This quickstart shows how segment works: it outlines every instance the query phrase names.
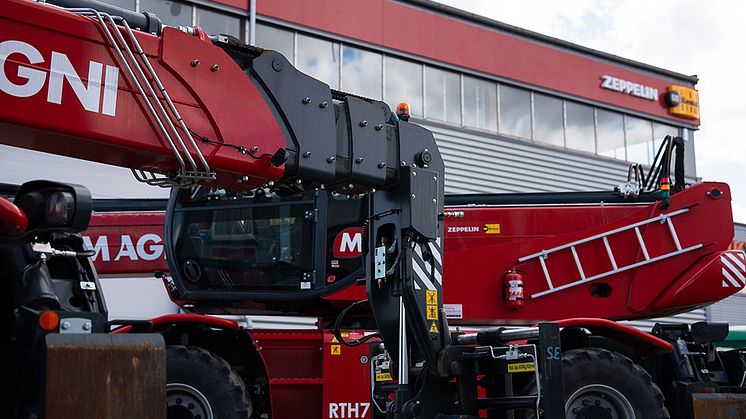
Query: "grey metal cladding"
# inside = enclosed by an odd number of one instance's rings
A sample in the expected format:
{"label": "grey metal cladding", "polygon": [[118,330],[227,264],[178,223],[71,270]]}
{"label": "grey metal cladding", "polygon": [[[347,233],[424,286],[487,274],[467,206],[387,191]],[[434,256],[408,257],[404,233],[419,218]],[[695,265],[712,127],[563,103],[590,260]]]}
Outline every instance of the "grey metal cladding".
{"label": "grey metal cladding", "polygon": [[349,95],[346,100],[350,128],[352,151],[350,181],[353,183],[362,184],[373,187],[379,187],[384,185],[386,181],[387,154],[388,150],[385,126],[385,112],[380,106]]}
{"label": "grey metal cladding", "polygon": [[271,50],[254,59],[253,68],[257,77],[264,85],[284,118],[293,138],[293,144],[286,144],[297,164],[297,169],[293,176],[320,181],[330,181],[334,179],[336,166],[334,163],[336,154],[336,130],[334,109],[330,89],[328,85],[301,72],[291,65],[284,56]]}
{"label": "grey metal cladding", "polygon": [[[569,192],[601,190],[610,192],[616,186],[626,181],[629,162],[597,156],[591,154],[566,150],[558,147],[542,146],[525,141],[504,139],[494,135],[469,132],[462,129],[423,124],[433,132],[446,165],[445,182],[446,193],[503,193],[526,192]],[[686,182],[697,183],[696,179],[688,177]]]}

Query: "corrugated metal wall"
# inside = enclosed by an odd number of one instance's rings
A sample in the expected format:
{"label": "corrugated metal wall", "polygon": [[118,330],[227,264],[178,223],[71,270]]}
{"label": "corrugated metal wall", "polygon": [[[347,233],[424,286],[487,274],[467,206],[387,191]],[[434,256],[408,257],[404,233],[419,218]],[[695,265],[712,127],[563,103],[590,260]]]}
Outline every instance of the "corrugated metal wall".
{"label": "corrugated metal wall", "polygon": [[[446,165],[446,193],[494,193],[517,192],[544,192],[610,190],[615,186],[626,181],[628,166],[627,162],[566,151],[558,148],[540,147],[528,142],[513,141],[486,134],[479,134],[425,124],[433,132]],[[689,323],[706,320],[706,312],[704,308],[670,317],[627,322],[634,326],[648,331],[657,322]]]}
{"label": "corrugated metal wall", "polygon": [[608,190],[626,180],[627,166],[626,162],[587,156],[562,150],[540,147],[528,142],[511,141],[487,134],[483,135],[424,124],[433,132],[446,165],[446,193],[546,192],[569,191]]}

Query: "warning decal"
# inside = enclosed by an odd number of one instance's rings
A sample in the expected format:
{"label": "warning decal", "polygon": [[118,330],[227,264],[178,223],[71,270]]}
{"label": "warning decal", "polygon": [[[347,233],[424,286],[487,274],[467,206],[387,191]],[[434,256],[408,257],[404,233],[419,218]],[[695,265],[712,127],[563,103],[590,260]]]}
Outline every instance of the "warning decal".
{"label": "warning decal", "polygon": [[331,344],[331,355],[340,355],[341,353],[341,345],[337,344],[333,344],[332,346]]}
{"label": "warning decal", "polygon": [[508,364],[508,373],[531,372],[535,371],[535,363],[531,362],[527,362],[523,363],[518,363]]}
{"label": "warning decal", "polygon": [[433,333],[438,334],[439,332],[437,325],[435,321],[433,321],[429,329],[429,333]]}

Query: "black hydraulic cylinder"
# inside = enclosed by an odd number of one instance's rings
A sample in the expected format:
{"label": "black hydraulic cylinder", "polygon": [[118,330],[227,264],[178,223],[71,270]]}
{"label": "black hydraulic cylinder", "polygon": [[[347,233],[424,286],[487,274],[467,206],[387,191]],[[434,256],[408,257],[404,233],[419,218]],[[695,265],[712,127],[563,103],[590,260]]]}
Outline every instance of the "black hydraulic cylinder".
{"label": "black hydraulic cylinder", "polygon": [[154,14],[146,12],[140,13],[94,0],[49,0],[46,2],[65,8],[87,8],[94,9],[100,12],[108,14],[112,16],[119,16],[126,20],[130,27],[154,34],[159,35],[162,29],[161,21]]}

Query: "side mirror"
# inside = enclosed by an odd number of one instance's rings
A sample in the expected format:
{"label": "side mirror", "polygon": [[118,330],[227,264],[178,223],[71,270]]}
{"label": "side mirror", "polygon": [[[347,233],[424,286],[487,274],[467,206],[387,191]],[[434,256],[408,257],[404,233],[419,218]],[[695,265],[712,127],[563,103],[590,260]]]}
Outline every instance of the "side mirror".
{"label": "side mirror", "polygon": [[83,186],[42,180],[37,180],[24,183],[17,192],[13,203],[25,213],[28,219],[28,231],[35,230],[44,230],[53,232],[76,233],[84,231],[88,226],[92,210],[92,198],[89,190]]}

